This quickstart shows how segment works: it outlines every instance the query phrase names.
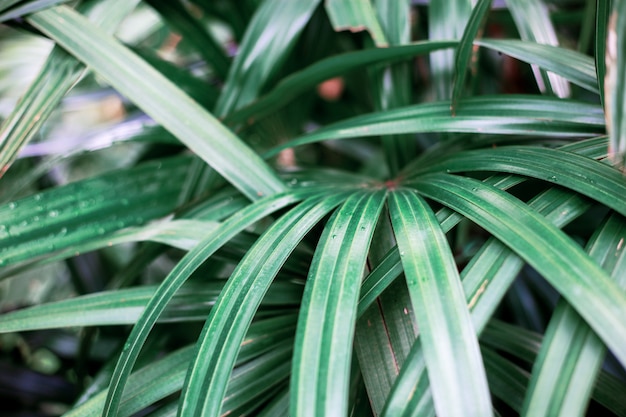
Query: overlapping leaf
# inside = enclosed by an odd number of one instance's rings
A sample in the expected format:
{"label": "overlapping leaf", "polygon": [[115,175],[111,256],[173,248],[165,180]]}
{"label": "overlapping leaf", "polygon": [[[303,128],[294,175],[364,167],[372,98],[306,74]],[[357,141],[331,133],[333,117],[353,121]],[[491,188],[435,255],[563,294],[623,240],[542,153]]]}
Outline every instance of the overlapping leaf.
{"label": "overlapping leaf", "polygon": [[[285,188],[272,169],[265,164],[253,151],[214,117],[192,100],[173,84],[116,40],[91,25],[83,18],[65,5],[32,14],[28,21],[50,36],[73,55],[91,67],[121,93],[125,95],[207,162],[211,166],[251,199],[257,199],[261,196],[270,195]],[[240,164],[242,160],[248,161],[243,170]]]}

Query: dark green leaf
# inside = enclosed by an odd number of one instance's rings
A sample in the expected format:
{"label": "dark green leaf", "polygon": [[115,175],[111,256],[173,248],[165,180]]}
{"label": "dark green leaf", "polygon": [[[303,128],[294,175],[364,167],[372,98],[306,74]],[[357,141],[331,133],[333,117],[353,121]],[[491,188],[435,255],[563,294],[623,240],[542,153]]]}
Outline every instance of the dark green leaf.
{"label": "dark green leaf", "polygon": [[289,255],[304,236],[316,223],[346,197],[345,192],[325,196],[321,201],[317,196],[306,200],[284,215],[265,232],[248,252],[232,274],[209,316],[198,341],[197,356],[189,370],[178,412],[184,415],[215,416],[219,415],[227,383],[240,345],[254,315],[271,282]]}
{"label": "dark green leaf", "polygon": [[378,218],[385,199],[385,190],[371,193],[354,193],[332,216],[324,230],[310,269],[299,319],[294,356],[291,387],[291,414],[306,416],[328,415],[334,413],[346,414],[348,409],[347,397],[353,339],[359,290],[368,250]]}
{"label": "dark green leaf", "polygon": [[479,416],[490,416],[492,407],[475,331],[470,318],[457,269],[449,246],[436,217],[426,202],[412,191],[398,190],[390,195],[390,214],[404,270],[420,332],[420,337],[437,415],[446,416],[456,415]]}

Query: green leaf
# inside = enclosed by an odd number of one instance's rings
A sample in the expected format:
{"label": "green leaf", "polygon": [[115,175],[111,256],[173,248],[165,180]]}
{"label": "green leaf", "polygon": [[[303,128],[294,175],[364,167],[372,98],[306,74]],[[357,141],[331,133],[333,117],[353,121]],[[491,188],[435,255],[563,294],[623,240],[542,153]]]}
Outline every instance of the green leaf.
{"label": "green leaf", "polygon": [[[16,332],[82,326],[104,326],[128,324],[134,324],[140,316],[148,302],[156,292],[157,286],[144,286],[135,288],[101,292],[35,306],[0,315],[0,333]],[[205,319],[225,283],[218,281],[212,281],[201,284],[188,284],[178,291],[158,322],[179,322]],[[272,285],[263,301],[264,306],[277,306],[290,307],[298,305],[302,294],[302,286],[289,283],[277,282]]]}
{"label": "green leaf", "polygon": [[607,107],[607,103],[605,95],[606,55],[606,49],[609,18],[611,10],[611,0],[597,0],[596,5],[596,22],[595,45],[594,44],[596,70],[601,101],[605,109]]}
{"label": "green leaf", "polygon": [[225,121],[231,124],[245,121],[252,118],[260,119],[284,106],[298,97],[298,95],[314,87],[318,84],[326,80],[366,66],[372,66],[378,64],[396,62],[427,54],[435,50],[450,48],[456,45],[457,41],[425,41],[401,46],[394,46],[387,48],[375,48],[362,51],[347,52],[320,60],[303,69],[284,78],[268,93],[250,104],[226,116]]}
{"label": "green leaf", "polygon": [[[289,360],[285,355],[285,346],[291,347],[289,336],[285,336],[285,329],[293,335],[295,328],[295,316],[291,315],[281,318],[273,318],[257,321],[252,324],[246,336],[245,343],[238,358],[238,368],[232,378],[233,388],[227,395],[231,400],[225,400],[225,404],[233,404],[241,399],[239,387],[252,385],[258,382],[260,373],[268,374],[268,369],[275,369],[277,364]],[[134,372],[129,378],[126,391],[120,409],[119,416],[132,416],[146,407],[175,393],[182,388],[187,368],[195,353],[193,346],[188,346],[172,353]],[[64,415],[71,417],[101,417],[108,390],[104,390]],[[264,387],[258,387],[243,395],[248,397]],[[284,373],[285,377],[289,368],[287,364]]]}
{"label": "green leaf", "polygon": [[470,67],[476,66],[471,62],[477,59],[477,51],[474,51],[474,40],[482,36],[483,27],[487,18],[491,6],[492,0],[479,0],[473,7],[469,20],[465,28],[455,54],[455,65],[451,105],[452,114],[454,114],[457,102],[461,97],[465,84],[466,75]]}
{"label": "green leaf", "polygon": [[[486,186],[479,181],[445,174],[432,174],[421,177],[413,183],[420,193],[461,213],[491,233],[512,249],[541,274],[571,303],[622,363],[626,363],[626,324],[622,319],[626,314],[626,296],[601,268],[592,260],[569,238],[524,204],[510,196],[491,187]],[[510,213],[515,213],[516,222],[509,222]]]}
{"label": "green leaf", "polygon": [[[551,45],[558,46],[558,40],[556,31],[550,19],[548,8],[543,0],[507,0],[507,5],[512,15],[522,40]],[[566,81],[562,78],[552,73],[540,71],[535,66],[533,69],[538,86],[541,91],[545,91],[553,93],[562,98],[570,95],[570,88]]]}
{"label": "green leaf", "polygon": [[[548,326],[538,358],[533,367],[533,371],[524,406],[524,414],[533,416],[552,415],[568,416],[583,415],[592,392],[595,378],[599,371],[606,353],[606,349],[600,340],[567,302],[561,301],[557,306]],[[620,216],[612,215],[604,224],[588,247],[589,254],[600,263],[606,270],[610,271],[620,286],[626,287],[626,276],[623,272],[626,259],[623,243],[626,231],[626,224]]]}
{"label": "green leaf", "polygon": [[[491,238],[477,253],[462,272],[463,284],[469,306],[472,312],[472,320],[480,333],[501,302],[505,294],[521,270],[524,265],[524,261],[497,239]],[[556,187],[549,189],[535,197],[528,203],[529,207],[541,214],[549,221],[559,228],[563,227],[573,220],[580,216],[591,207],[591,202],[578,195]]]}
{"label": "green leaf", "polygon": [[271,226],[266,231],[246,254],[229,279],[209,317],[198,340],[196,358],[189,369],[178,412],[183,415],[212,416],[220,415],[221,403],[238,349],[254,315],[271,282],[295,247],[309,230],[319,222],[326,214],[347,197],[346,191],[327,195],[322,199],[317,196],[311,197],[285,214]]}
{"label": "green leaf", "polygon": [[385,200],[386,191],[355,193],[336,211],[328,222],[321,237],[309,272],[298,323],[291,383],[291,415],[318,416],[336,413],[345,414],[348,409],[348,388],[353,339],[359,290],[369,247],[378,218]]}
{"label": "green leaf", "polygon": [[[382,69],[372,68],[369,72],[373,80],[373,91],[376,110],[383,110],[405,106],[413,102],[411,88],[406,88],[413,84],[409,65],[405,63],[399,63]],[[388,1],[376,2],[376,9],[382,28],[388,39],[390,45],[409,44],[411,40],[410,18],[411,14],[410,2],[406,0],[399,1]],[[387,162],[390,175],[395,176],[400,169],[417,155],[417,147],[411,137],[393,136],[382,136],[383,149]]]}
{"label": "green leaf", "polygon": [[[497,320],[491,320],[481,337],[482,347],[490,347],[532,365],[536,360],[542,345],[543,336],[526,329]],[[580,376],[580,380],[584,380],[584,385],[593,384],[592,398],[615,414],[621,417],[626,415],[626,398],[618,394],[626,390],[626,383],[618,377],[613,375],[610,370],[603,370],[597,374],[597,378],[589,378],[586,368]],[[581,399],[585,404],[580,408],[575,410],[574,415],[585,410],[587,397]],[[522,409],[522,401],[520,401],[520,412]]]}
{"label": "green leaf", "polygon": [[[478,333],[483,329],[515,277],[523,265],[523,261],[496,239],[491,239],[472,259],[462,273],[464,290],[474,325]],[[420,342],[415,342],[389,395],[382,414],[389,416],[412,415],[413,410],[419,410],[416,415],[431,415],[434,411]],[[560,228],[583,213],[591,204],[575,194],[555,188],[546,191],[530,201],[529,205],[544,215]],[[380,273],[377,267],[364,281],[360,308],[382,292],[393,278],[383,276],[379,279]],[[599,157],[604,155],[606,139],[599,138],[566,145],[560,149],[577,152],[588,157]],[[447,232],[460,221],[461,216],[445,208],[438,211],[437,216],[444,232]],[[520,177],[504,176],[493,176],[485,181],[501,189],[507,189],[523,181]],[[396,248],[386,255],[384,262],[389,258],[398,258],[395,268],[399,267],[399,255]]]}
{"label": "green leaf", "polygon": [[[483,329],[523,265],[523,261],[496,239],[492,238],[472,259],[462,273],[463,285],[467,303],[471,311],[472,320],[478,333]],[[406,415],[419,402],[423,408],[424,415],[429,415],[429,411],[432,407],[423,360],[421,345],[416,342],[407,360],[407,365],[403,367],[390,395],[385,410],[389,416]],[[589,203],[576,195],[553,187],[530,201],[529,205],[542,214],[560,228],[580,215],[590,207]],[[445,233],[458,223],[458,219],[451,222],[454,216],[444,217],[441,213],[445,210],[440,210],[438,217]],[[515,185],[515,181],[506,181],[506,177],[497,181],[495,177],[488,180],[492,184],[504,189]],[[409,402],[404,401],[409,393],[413,393]]]}
{"label": "green leaf", "polygon": [[606,45],[606,72],[604,83],[605,111],[608,131],[610,136],[609,153],[613,160],[621,166],[622,170],[626,169],[626,125],[623,121],[626,116],[626,80],[624,76],[626,69],[626,59],[622,52],[626,47],[626,3],[619,1],[614,1],[611,16],[609,21]]}
{"label": "green leaf", "polygon": [[390,214],[404,270],[420,332],[420,337],[437,415],[446,416],[450,415],[485,416],[491,415],[492,406],[477,339],[466,304],[460,280],[450,248],[436,217],[426,202],[412,191],[399,189],[390,195]]}
{"label": "green leaf", "polygon": [[262,89],[271,78],[275,76],[281,65],[295,45],[296,41],[321,0],[299,1],[268,0],[262,3],[249,23],[235,59],[231,67],[221,95],[216,106],[215,113],[218,117],[224,117],[236,110],[256,99]]}
{"label": "green leaf", "polygon": [[[0,178],[8,170],[22,148],[39,130],[65,94],[80,80],[85,71],[84,65],[68,54],[61,47],[55,46],[48,57],[39,73],[19,102],[0,127]],[[114,31],[124,17],[134,9],[139,0],[109,0],[109,8],[99,7],[100,1],[93,0],[84,2],[79,5],[77,10],[85,14],[87,18],[110,33]]]}
{"label": "green leaf", "polygon": [[387,47],[389,44],[370,0],[327,0],[325,3],[325,9],[335,31],[339,31],[348,30],[352,32],[368,31],[375,43],[377,47]]}
{"label": "green leaf", "polygon": [[292,140],[267,152],[266,157],[278,154],[281,150],[321,141],[392,134],[432,132],[458,132],[471,133],[544,136],[548,137],[595,136],[602,133],[604,129],[603,112],[598,106],[577,101],[533,96],[484,96],[460,100],[455,116],[450,115],[450,102],[427,103],[354,117],[319,129],[309,134]]}
{"label": "green leaf", "polygon": [[279,346],[272,349],[258,358],[235,368],[228,383],[228,391],[222,406],[222,415],[229,415],[239,408],[253,403],[255,408],[264,402],[263,394],[283,385],[288,379],[290,370],[293,342],[292,338],[285,338]]}
{"label": "green leaf", "polygon": [[[249,198],[255,200],[260,197],[284,190],[285,186],[265,163],[235,135],[167,79],[117,41],[96,28],[75,12],[63,5],[31,15],[28,19],[30,23],[48,35],[77,58],[92,68],[122,94],[126,96],[172,133]],[[244,170],[241,165],[242,160],[246,161]]]}
{"label": "green leaf", "polygon": [[[626,216],[626,201],[618,197],[626,194],[626,184],[622,173],[606,164],[587,157],[560,150],[528,146],[512,147],[491,148],[478,151],[465,151],[454,154],[425,168],[425,172],[441,171],[449,173],[483,171],[507,172],[547,181],[576,191],[600,202]],[[406,177],[410,180],[410,175]]]}
{"label": "green leaf", "polygon": [[[172,353],[156,361],[137,371],[130,377],[123,407],[120,411],[120,416],[130,415],[134,412],[140,411],[145,405],[150,404],[180,389],[184,379],[184,373],[187,365],[193,356],[193,348],[189,346]],[[102,408],[107,394],[106,390],[97,394],[87,401],[69,411],[63,416],[70,417],[98,417],[102,415]]]}
{"label": "green leaf", "polygon": [[506,404],[518,413],[521,411],[523,401],[529,377],[528,372],[504,358],[493,350],[483,347],[481,350],[485,365],[490,386],[495,396],[502,400]]}
{"label": "green leaf", "polygon": [[361,316],[375,301],[380,295],[403,271],[399,252],[395,246],[386,255],[383,259],[365,278],[361,287],[357,316]]}
{"label": "green leaf", "polygon": [[[461,40],[471,15],[472,9],[472,0],[450,0],[445,2],[441,1],[433,1],[429,2],[428,11],[428,38],[432,40]],[[430,63],[431,73],[435,90],[435,95],[438,100],[447,100],[451,99],[452,89],[452,84],[455,61],[455,51],[438,51],[430,55]]]}
{"label": "green leaf", "polygon": [[594,93],[599,94],[598,81],[594,62],[592,58],[578,52],[556,46],[540,44],[532,42],[515,40],[482,39],[475,41],[475,44],[501,52],[520,60],[537,66],[558,75],[579,86]]}
{"label": "green leaf", "polygon": [[306,194],[306,190],[299,192],[288,192],[265,198],[241,211],[222,224],[223,225],[211,233],[182,259],[163,281],[133,328],[121,354],[112,377],[103,415],[115,415],[121,400],[124,387],[141,349],[151,330],[173,296],[195,270],[209,257],[236,235],[252,224],[277,210],[298,200]]}
{"label": "green leaf", "polygon": [[120,170],[52,189],[0,206],[0,233],[3,243],[0,253],[0,265],[4,266],[26,260],[32,261],[44,255],[71,248],[77,253],[101,247],[106,235],[129,226],[140,225],[147,221],[169,214],[177,205],[178,187],[184,176],[189,159],[185,157],[175,157],[142,164],[133,168]]}

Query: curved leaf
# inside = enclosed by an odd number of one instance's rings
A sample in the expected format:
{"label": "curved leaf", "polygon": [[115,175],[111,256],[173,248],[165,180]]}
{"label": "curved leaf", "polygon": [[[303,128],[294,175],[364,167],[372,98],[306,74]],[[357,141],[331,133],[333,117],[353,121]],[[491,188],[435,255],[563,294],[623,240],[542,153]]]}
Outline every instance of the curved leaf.
{"label": "curved leaf", "polygon": [[231,67],[223,89],[215,109],[215,114],[219,117],[223,117],[254,100],[271,77],[275,75],[288,54],[294,46],[301,32],[320,2],[319,0],[285,2],[281,0],[269,0],[263,2],[258,8],[248,25],[237,55]]}
{"label": "curved leaf", "polygon": [[[142,286],[142,287],[102,292],[35,306],[0,315],[0,333],[17,332],[79,326],[103,326],[129,324],[135,323],[156,291],[157,286]],[[223,287],[224,283],[218,280],[200,284],[188,284],[181,288],[172,299],[171,303],[158,322],[173,322],[199,320],[205,319]],[[302,294],[302,286],[283,282],[274,282],[263,300],[263,306],[278,307],[294,307],[298,305]]]}
{"label": "curved leaf", "polygon": [[[622,363],[626,363],[626,324],[622,319],[626,314],[626,296],[601,268],[592,260],[569,238],[524,204],[505,193],[499,191],[476,180],[445,174],[431,174],[424,176],[413,182],[420,193],[461,213],[491,233],[512,249],[541,274],[571,303],[613,352]],[[516,222],[508,221],[512,213],[515,213]]]}
{"label": "curved leaf", "polygon": [[477,60],[477,55],[478,51],[474,49],[474,43],[476,38],[480,38],[493,0],[478,0],[474,5],[455,54],[455,63],[451,107],[452,114],[454,114],[456,105],[462,94],[468,69],[476,64],[471,61]]}
{"label": "curved leaf", "polygon": [[[54,47],[39,73],[27,91],[8,117],[0,126],[0,178],[7,171],[23,146],[37,133],[62,98],[77,82],[83,75],[85,71],[84,65],[68,54],[59,46]],[[98,7],[99,2],[93,1],[80,3],[77,10],[83,13],[95,24],[112,33],[122,20],[140,2],[136,0],[116,0],[110,3],[108,8]],[[25,7],[34,6],[26,3]],[[17,12],[22,13],[18,6]]]}
{"label": "curved leaf", "polygon": [[[167,129],[250,199],[255,200],[262,196],[285,190],[285,186],[278,178],[272,169],[236,136],[209,113],[183,93],[180,89],[112,37],[94,27],[81,16],[66,6],[60,6],[30,15],[29,22],[52,38],[60,45],[86,64],[105,79],[122,94],[126,96]],[[240,162],[246,160],[246,165],[243,169]]]}
{"label": "curved leaf", "polygon": [[608,165],[590,158],[573,153],[555,149],[526,146],[521,147],[500,147],[493,149],[482,149],[478,151],[467,151],[454,154],[423,168],[425,172],[442,171],[449,173],[479,171],[507,172],[544,180],[576,191],[600,202],[626,216],[626,201],[619,196],[626,195],[626,184],[622,173]]}
{"label": "curved leaf", "polygon": [[355,193],[336,211],[328,222],[321,237],[309,272],[298,323],[291,383],[291,415],[306,416],[316,416],[347,413],[348,407],[347,399],[356,313],[359,291],[369,247],[378,218],[385,200],[386,191]]}
{"label": "curved leaf", "polygon": [[0,267],[26,260],[30,261],[72,247],[75,253],[93,249],[89,244],[102,239],[104,235],[129,226],[138,225],[150,220],[170,214],[177,204],[180,183],[183,179],[189,159],[185,157],[175,157],[145,163],[133,168],[116,171],[41,192],[0,206],[0,237],[3,243],[0,249]]}
{"label": "curved leaf", "polygon": [[390,214],[418,325],[436,411],[440,416],[492,416],[492,406],[475,330],[472,325],[455,262],[445,236],[434,214],[426,202],[412,191],[401,189],[390,194]]}
{"label": "curved leaf", "polygon": [[254,102],[226,116],[225,121],[232,124],[245,121],[251,118],[260,119],[294,100],[300,94],[314,87],[318,84],[328,79],[345,74],[353,70],[382,63],[392,63],[427,54],[435,50],[450,48],[456,45],[457,41],[421,41],[409,45],[395,46],[387,48],[378,48],[344,53],[317,61],[306,68],[290,75],[281,80],[271,91]]}
{"label": "curved leaf", "polygon": [[559,75],[571,82],[594,93],[599,94],[598,83],[595,70],[595,65],[592,58],[578,52],[556,46],[548,45],[525,41],[513,40],[487,39],[475,40],[475,44],[501,52],[525,62],[535,65],[543,69]]}
{"label": "curved leaf", "polygon": [[115,415],[120,403],[124,387],[141,349],[151,330],[173,296],[189,277],[202,263],[222,246],[247,227],[266,216],[283,207],[297,201],[306,194],[306,190],[299,192],[289,192],[265,198],[241,211],[232,217],[211,233],[182,259],[170,273],[161,284],[133,328],[121,354],[112,377],[103,414],[104,416]]}
{"label": "curved leaf", "polygon": [[[606,353],[606,349],[600,340],[567,302],[561,301],[557,306],[550,320],[538,358],[534,364],[527,395],[524,403],[523,414],[531,416],[554,415],[567,416],[584,415],[594,385],[595,377],[599,371]],[[626,224],[620,216],[612,215],[604,224],[588,247],[589,254],[607,270],[612,272],[613,276],[621,287],[626,287],[626,276],[623,272],[626,259],[623,243],[626,232]]]}
{"label": "curved leaf", "polygon": [[210,314],[198,340],[196,359],[189,369],[178,412],[183,415],[210,416],[219,416],[222,405],[222,401],[239,346],[262,299],[275,276],[295,247],[309,230],[318,223],[321,218],[347,197],[346,191],[329,195],[322,199],[316,196],[306,200],[284,215],[269,228],[246,254],[231,276]]}
{"label": "curved leaf", "polygon": [[266,157],[275,155],[284,149],[322,141],[393,134],[431,132],[458,132],[488,134],[511,134],[553,137],[588,136],[596,136],[604,132],[604,122],[603,113],[600,107],[577,101],[531,96],[484,96],[461,100],[457,106],[455,116],[450,115],[450,102],[427,103],[359,116],[321,128],[307,135],[291,140],[267,153]]}

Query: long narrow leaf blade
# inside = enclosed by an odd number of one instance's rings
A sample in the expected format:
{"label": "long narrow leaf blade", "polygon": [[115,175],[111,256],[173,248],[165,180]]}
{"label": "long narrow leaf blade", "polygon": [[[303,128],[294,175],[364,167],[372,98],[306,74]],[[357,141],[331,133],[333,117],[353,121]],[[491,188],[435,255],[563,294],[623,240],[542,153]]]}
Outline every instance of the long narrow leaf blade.
{"label": "long narrow leaf blade", "polygon": [[[626,295],[595,262],[588,257],[573,241],[524,204],[505,193],[496,190],[476,180],[445,174],[433,174],[424,176],[413,183],[421,193],[461,213],[491,233],[516,252],[548,280],[576,309],[613,352],[621,363],[626,363],[626,323],[623,319],[626,315]],[[508,221],[512,212],[516,214],[516,222]]]}
{"label": "long narrow leaf blade", "polygon": [[607,36],[610,12],[611,12],[611,0],[597,0],[596,5],[596,27],[594,51],[599,91],[602,104],[606,108],[607,105],[604,88],[606,80],[606,54]]}
{"label": "long narrow leaf blade", "polygon": [[269,92],[254,102],[226,116],[225,120],[229,123],[241,122],[251,118],[259,119],[277,110],[296,98],[299,94],[311,89],[320,83],[330,78],[346,74],[353,70],[382,63],[392,63],[427,54],[435,50],[450,48],[456,45],[457,41],[422,41],[407,45],[380,48],[349,52],[326,58],[316,62],[304,69],[286,77]]}
{"label": "long narrow leaf blade", "polygon": [[[549,325],[537,360],[534,365],[528,392],[524,404],[524,415],[535,416],[551,415],[568,416],[583,415],[593,390],[594,382],[606,353],[606,349],[600,340],[567,302],[561,301],[556,308]],[[612,215],[604,224],[589,246],[589,252],[607,271],[611,271],[613,277],[621,287],[626,286],[626,277],[624,266],[626,259],[623,242],[626,232],[626,224],[621,216]]]}
{"label": "long narrow leaf blade", "polygon": [[545,70],[558,74],[573,83],[589,91],[599,94],[598,82],[596,74],[595,64],[592,58],[578,52],[561,47],[517,40],[486,39],[476,40],[474,44],[495,50],[525,62],[535,65]]}
{"label": "long narrow leaf blade", "polygon": [[[120,43],[92,25],[70,8],[63,6],[59,6],[32,15],[28,18],[29,22],[52,38],[72,54],[92,68],[122,94],[126,96],[167,129],[249,198],[255,200],[260,197],[284,190],[285,186],[270,167],[265,164],[253,151],[214,117],[186,95],[176,86]],[[246,161],[245,168],[241,166],[241,161]]]}
{"label": "long narrow leaf blade", "polygon": [[[60,46],[55,46],[51,52],[42,69],[27,91],[8,117],[2,124],[0,130],[0,178],[7,171],[23,146],[37,133],[61,99],[82,76],[84,72],[84,65],[67,53]],[[114,0],[108,2],[108,8],[99,7],[97,1],[85,2],[78,6],[78,11],[83,13],[92,21],[111,34],[122,20],[137,4],[139,0]]]}
{"label": "long narrow leaf blade", "polygon": [[462,286],[450,248],[435,215],[425,201],[412,191],[397,190],[392,193],[390,199],[390,214],[418,325],[436,411],[440,416],[490,416],[492,408],[489,391],[476,336],[466,304]]}
{"label": "long narrow leaf blade", "polygon": [[297,331],[291,387],[291,415],[316,416],[347,413],[348,407],[347,397],[353,339],[359,290],[368,250],[377,221],[385,199],[385,190],[371,193],[355,193],[334,214],[328,222],[313,260],[306,286]]}
{"label": "long narrow leaf blade", "polygon": [[[512,15],[518,30],[523,40],[536,42],[542,44],[558,45],[558,40],[555,29],[551,21],[548,8],[543,0],[507,0],[507,5]],[[546,73],[534,68],[535,75],[540,91],[554,92],[558,97],[568,97],[570,93],[570,87],[564,79],[552,73]]]}
{"label": "long narrow leaf blade", "polygon": [[249,103],[256,98],[265,84],[280,68],[282,63],[294,46],[300,34],[321,0],[299,1],[268,0],[262,3],[249,23],[237,55],[230,68],[229,74],[215,109],[215,114],[219,117],[224,117],[235,110]]}
{"label": "long narrow leaf blade", "polygon": [[[433,1],[429,2],[428,11],[428,27],[429,39],[436,40],[460,40],[462,37],[471,14],[472,8],[472,4],[471,0],[450,0],[448,1]],[[454,71],[455,59],[454,51],[439,51],[432,54],[430,58],[430,65],[433,82],[435,89],[435,95],[438,100],[450,100],[452,92],[452,83]]]}
{"label": "long narrow leaf blade", "polygon": [[274,155],[284,149],[322,141],[393,134],[433,132],[450,132],[486,134],[526,135],[552,137],[587,137],[601,135],[604,131],[604,114],[601,108],[596,105],[575,101],[533,96],[483,96],[461,100],[457,106],[455,117],[450,114],[450,102],[427,103],[359,116],[329,125],[304,136],[297,138],[271,150],[265,156]]}
{"label": "long narrow leaf blade", "polygon": [[180,183],[183,179],[189,159],[184,157],[176,157],[145,163],[133,168],[116,171],[41,192],[0,206],[0,236],[2,243],[0,250],[0,267],[26,261],[33,261],[45,255],[49,255],[71,247],[75,249],[74,253],[89,250],[91,242],[102,239],[104,235],[131,226],[139,225],[172,212],[177,204]]}
{"label": "long narrow leaf blade", "polygon": [[613,8],[609,22],[606,45],[606,72],[604,88],[605,106],[607,125],[610,137],[609,153],[616,163],[619,163],[623,170],[626,169],[626,124],[624,120],[626,116],[626,78],[623,74],[626,70],[626,58],[622,52],[626,47],[626,3],[622,1],[613,1]]}
{"label": "long narrow leaf blade", "polygon": [[211,416],[219,416],[222,405],[222,401],[238,349],[258,307],[271,282],[290,254],[305,235],[326,214],[348,196],[344,191],[326,197],[320,201],[319,197],[311,197],[284,215],[265,232],[248,252],[232,274],[211,313],[198,340],[197,358],[189,369],[179,408],[180,415]]}
{"label": "long narrow leaf blade", "polygon": [[119,407],[125,385],[128,378],[143,346],[151,330],[173,296],[195,270],[210,256],[233,237],[250,225],[277,210],[302,198],[302,194],[288,192],[263,199],[238,213],[209,235],[183,258],[163,281],[133,328],[121,354],[112,377],[103,413],[106,417],[115,415]]}
{"label": "long narrow leaf blade", "polygon": [[474,40],[481,37],[483,26],[485,22],[493,0],[479,0],[473,7],[472,11],[456,51],[455,58],[455,64],[451,105],[451,110],[454,115],[457,102],[461,97],[465,85],[465,81],[468,70],[472,65],[472,58],[477,56],[478,51],[474,49]]}
{"label": "long narrow leaf blade", "polygon": [[561,150],[527,146],[523,147],[504,147],[461,152],[425,168],[426,171],[432,172],[436,170],[449,173],[477,171],[489,171],[513,173],[543,180],[571,189],[605,204],[622,214],[626,216],[626,200],[619,197],[626,195],[626,184],[622,173],[608,165],[590,158]]}

